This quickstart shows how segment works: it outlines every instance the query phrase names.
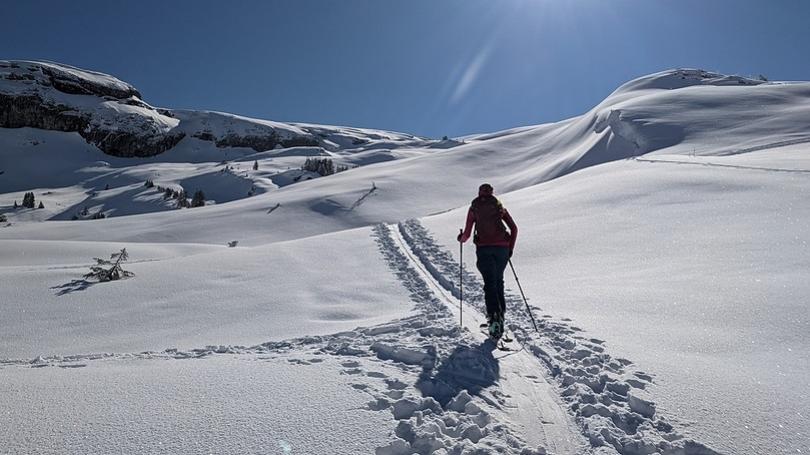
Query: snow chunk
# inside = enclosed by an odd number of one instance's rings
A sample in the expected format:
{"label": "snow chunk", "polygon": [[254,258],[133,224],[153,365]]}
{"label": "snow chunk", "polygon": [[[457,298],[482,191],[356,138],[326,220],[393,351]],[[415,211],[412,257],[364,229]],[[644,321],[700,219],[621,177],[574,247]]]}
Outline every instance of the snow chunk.
{"label": "snow chunk", "polygon": [[432,360],[432,357],[429,353],[421,351],[417,351],[409,348],[393,346],[379,342],[375,342],[371,347],[371,350],[375,352],[380,359],[385,360],[391,360],[412,365],[422,365]]}
{"label": "snow chunk", "polygon": [[655,413],[655,405],[651,402],[638,397],[632,394],[628,394],[628,403],[631,410],[643,416],[648,418],[652,418]]}

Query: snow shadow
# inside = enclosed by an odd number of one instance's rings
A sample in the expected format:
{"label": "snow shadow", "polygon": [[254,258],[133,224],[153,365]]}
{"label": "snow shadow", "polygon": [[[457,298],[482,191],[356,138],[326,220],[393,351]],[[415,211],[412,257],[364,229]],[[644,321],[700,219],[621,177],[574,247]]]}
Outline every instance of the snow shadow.
{"label": "snow shadow", "polygon": [[478,395],[484,390],[491,386],[495,385],[499,377],[500,370],[498,362],[493,355],[496,345],[492,340],[488,339],[477,346],[460,345],[436,367],[428,367],[424,369],[415,386],[425,397],[432,397],[444,407],[462,391],[466,391],[471,395]]}
{"label": "snow shadow", "polygon": [[79,291],[83,291],[96,284],[97,283],[92,282],[82,279],[75,279],[70,282],[62,285],[56,286],[51,287],[52,290],[57,290],[56,295],[60,296],[68,294]]}

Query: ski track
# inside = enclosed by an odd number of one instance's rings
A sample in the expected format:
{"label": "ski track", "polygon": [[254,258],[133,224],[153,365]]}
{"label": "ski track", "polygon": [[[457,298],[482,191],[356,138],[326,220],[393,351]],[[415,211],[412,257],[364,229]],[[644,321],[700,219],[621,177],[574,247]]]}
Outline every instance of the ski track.
{"label": "ski track", "polygon": [[[381,253],[415,305],[414,315],[372,327],[365,327],[326,336],[310,336],[249,346],[220,345],[188,350],[171,349],[123,354],[103,353],[23,359],[0,359],[0,368],[82,368],[92,361],[123,361],[141,359],[169,360],[202,359],[215,355],[285,356],[292,363],[311,366],[321,354],[341,358],[344,373],[358,377],[354,388],[370,395],[367,411],[391,413],[395,424],[390,443],[376,449],[376,455],[395,455],[439,453],[450,455],[501,453],[522,455],[555,454],[612,454],[713,455],[717,453],[678,434],[664,418],[656,415],[655,405],[638,394],[653,380],[645,372],[625,372],[631,361],[610,358],[599,340],[585,338],[579,329],[545,315],[538,320],[541,333],[534,333],[522,300],[507,292],[507,328],[522,348],[511,352],[500,351],[477,326],[483,319],[482,283],[468,270],[463,270],[465,331],[459,327],[458,298],[458,263],[434,241],[429,232],[415,219],[398,224],[396,228],[378,224],[372,231]],[[374,365],[398,368],[405,377],[417,378],[413,385],[375,370]]]}
{"label": "ski track", "polygon": [[[568,320],[554,322],[547,314],[537,320],[540,333],[535,333],[524,303],[520,297],[506,290],[507,318],[506,327],[522,345],[546,366],[549,374],[557,381],[560,394],[565,401],[595,453],[686,455],[716,455],[715,451],[698,442],[686,438],[677,432],[665,418],[656,414],[655,404],[644,397],[644,390],[652,381],[651,375],[641,371],[626,371],[632,362],[625,359],[615,359],[605,352],[603,341],[584,336],[581,329],[567,324]],[[440,247],[425,228],[416,220],[409,220],[399,224],[399,231],[414,253],[438,282],[456,298],[460,297],[458,263],[449,252]],[[465,303],[480,314],[484,309],[483,285],[472,272],[465,270],[462,274]]]}
{"label": "ski track", "polygon": [[[498,406],[503,414],[502,418],[516,424],[528,442],[534,445],[542,445],[555,454],[582,454],[587,452],[587,442],[579,433],[571,415],[567,413],[557,393],[538,371],[538,362],[522,348],[508,352],[493,351],[498,363],[499,373],[497,394],[501,399]],[[401,248],[430,285],[452,311],[454,321],[459,321],[459,310],[461,311],[463,328],[467,330],[475,340],[490,349],[495,347],[489,336],[481,331],[480,326],[485,320],[484,314],[468,305],[460,308],[455,303],[457,299],[451,290],[441,284],[447,282],[446,277],[440,275],[431,262],[423,260],[423,256],[418,253],[424,251],[414,242],[413,238],[401,223],[394,232]]]}
{"label": "ski track", "polygon": [[794,169],[776,168],[740,165],[735,165],[709,162],[691,161],[664,159],[657,159],[637,157],[633,157],[632,160],[640,162],[687,165],[735,169],[742,170],[753,170],[799,174],[810,174],[810,170],[800,169]]}
{"label": "ski track", "polygon": [[[461,331],[446,305],[412,265],[394,239],[388,227],[381,225],[374,228],[374,237],[386,262],[408,292],[416,310],[412,316],[382,324],[324,336],[308,336],[290,340],[269,342],[254,346],[223,345],[187,350],[170,349],[135,353],[102,353],[62,356],[38,357],[34,359],[0,359],[0,368],[83,368],[96,361],[167,360],[205,359],[217,355],[246,355],[258,358],[279,357],[301,366],[311,365],[320,361],[318,356],[329,355],[340,359],[344,374],[358,378],[352,388],[371,396],[364,410],[391,414],[394,425],[390,442],[376,449],[376,455],[394,455],[440,453],[451,455],[496,453],[526,455],[548,454],[544,447],[529,447],[520,432],[498,418],[509,405],[508,398],[498,391],[498,363],[493,356],[494,346],[480,343],[467,332]],[[401,374],[393,375],[380,372],[395,367]],[[405,383],[402,378],[414,378],[413,384]]]}

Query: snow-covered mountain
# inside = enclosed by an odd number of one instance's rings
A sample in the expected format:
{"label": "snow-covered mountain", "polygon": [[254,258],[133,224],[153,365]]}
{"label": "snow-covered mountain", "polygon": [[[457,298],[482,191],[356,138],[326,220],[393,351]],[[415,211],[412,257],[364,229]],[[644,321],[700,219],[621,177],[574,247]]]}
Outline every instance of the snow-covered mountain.
{"label": "snow-covered mountain", "polygon": [[[638,454],[801,453],[810,446],[805,424],[810,371],[806,301],[810,288],[801,276],[809,267],[810,83],[768,82],[692,69],[668,70],[629,81],[584,115],[559,122],[444,140],[358,128],[272,122],[222,113],[152,108],[134,87],[110,76],[50,62],[0,62],[0,209],[6,220],[0,227],[2,313],[0,375],[14,386],[0,397],[16,410],[0,416],[0,441],[15,451],[31,450],[30,433],[47,448],[66,442],[74,452],[100,451],[116,431],[136,435],[158,426],[154,439],[173,452],[262,450],[316,453],[604,453]],[[466,249],[464,329],[458,330],[458,246],[454,236],[481,181],[490,181],[521,227],[514,263],[542,329],[534,334],[520,298],[510,296],[511,329],[523,350],[505,358],[487,351],[474,325],[482,304],[472,249]],[[79,437],[50,435],[45,428],[66,421],[78,388],[91,383],[103,388],[126,377],[168,382],[178,390],[210,393],[231,371],[237,385],[251,382],[250,395],[299,396],[306,410],[269,416],[236,393],[224,393],[196,409],[193,395],[153,397],[140,381],[124,380],[126,394],[110,389],[80,411]],[[97,285],[80,279],[90,259],[125,247],[130,251],[135,279]],[[216,426],[216,399],[234,406],[223,418],[264,419],[279,436],[251,431],[250,421],[234,437],[203,431]],[[165,190],[206,193],[205,207],[178,209]],[[327,159],[350,169],[323,177],[300,168],[306,159]],[[146,404],[156,409],[141,427],[125,423]],[[51,404],[36,415],[24,412],[33,397],[47,397]],[[45,208],[12,208],[29,191]],[[309,400],[346,390],[345,399],[315,405]],[[119,443],[123,452],[149,451],[154,446]],[[92,422],[111,420],[116,430],[97,432]],[[172,434],[191,433],[192,445],[175,444]],[[120,419],[109,403],[128,397]],[[163,400],[178,400],[172,410],[153,406]],[[207,361],[184,367],[178,360],[192,357]],[[361,431],[348,431],[339,421],[353,422]],[[363,417],[349,417],[349,409],[364,408]],[[313,421],[332,430],[305,430]],[[169,360],[167,373],[154,363]]]}
{"label": "snow-covered mountain", "polygon": [[215,112],[187,111],[155,108],[144,102],[140,92],[131,85],[108,75],[55,63],[24,61],[0,61],[0,105],[2,112],[0,127],[9,128],[28,127],[76,133],[108,155],[123,157],[141,157],[158,155],[171,149],[187,136],[214,143],[218,147],[243,147],[261,151],[282,147],[305,146],[321,146],[332,150],[358,148],[373,141],[377,147],[380,142],[424,144],[424,140],[408,135],[360,129],[342,129],[266,121]]}

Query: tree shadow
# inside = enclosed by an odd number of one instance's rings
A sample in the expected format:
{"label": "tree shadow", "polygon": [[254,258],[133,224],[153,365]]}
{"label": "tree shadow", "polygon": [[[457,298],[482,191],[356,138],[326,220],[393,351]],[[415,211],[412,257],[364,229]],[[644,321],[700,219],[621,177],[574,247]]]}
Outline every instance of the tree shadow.
{"label": "tree shadow", "polygon": [[478,346],[459,346],[437,367],[425,368],[416,384],[416,388],[426,397],[432,397],[444,407],[451,400],[464,389],[471,395],[477,395],[483,390],[495,384],[499,377],[499,365],[497,359],[493,356],[493,352],[497,347],[494,341],[488,339]]}
{"label": "tree shadow", "polygon": [[55,295],[60,296],[68,294],[79,291],[83,291],[96,284],[96,283],[88,281],[84,279],[75,279],[68,283],[61,285],[52,287],[49,289],[58,290]]}

